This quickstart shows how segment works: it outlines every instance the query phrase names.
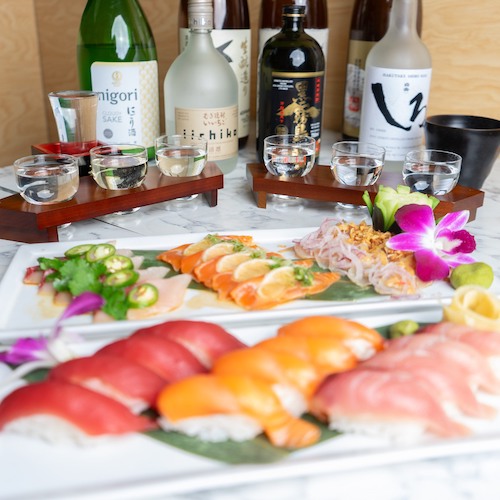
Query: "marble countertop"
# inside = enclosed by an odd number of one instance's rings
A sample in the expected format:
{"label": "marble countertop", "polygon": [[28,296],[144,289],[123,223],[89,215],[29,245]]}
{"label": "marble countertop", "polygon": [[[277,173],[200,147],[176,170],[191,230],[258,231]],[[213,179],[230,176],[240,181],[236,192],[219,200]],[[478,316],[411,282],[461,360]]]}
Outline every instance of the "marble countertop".
{"label": "marble countertop", "polygon": [[[323,499],[352,500],[371,498],[389,500],[438,499],[442,500],[475,499],[495,499],[500,497],[500,450],[492,452],[425,460],[417,460],[407,463],[389,465],[275,481],[271,479],[247,485],[199,492],[168,498],[210,500],[272,498],[276,500],[319,500]],[[285,207],[271,201],[266,209],[258,209],[245,177],[245,164],[255,161],[254,142],[250,140],[245,150],[241,151],[237,169],[224,177],[224,189],[219,191],[218,206],[210,208],[201,196],[189,202],[167,202],[145,207],[133,214],[118,216],[111,215],[72,224],[58,233],[61,241],[79,241],[91,239],[111,239],[127,237],[236,230],[317,227],[325,217],[340,215],[334,203],[321,203],[306,201],[297,206]],[[482,189],[486,192],[484,204],[478,211],[476,220],[468,225],[468,229],[476,238],[478,247],[495,271],[496,280],[500,278],[500,256],[498,215],[500,211],[500,158]],[[4,274],[20,243],[0,239],[0,278]],[[11,168],[0,168],[0,198],[9,195],[8,191],[15,189]],[[337,137],[334,133],[324,134],[320,163],[329,163],[329,148]]]}

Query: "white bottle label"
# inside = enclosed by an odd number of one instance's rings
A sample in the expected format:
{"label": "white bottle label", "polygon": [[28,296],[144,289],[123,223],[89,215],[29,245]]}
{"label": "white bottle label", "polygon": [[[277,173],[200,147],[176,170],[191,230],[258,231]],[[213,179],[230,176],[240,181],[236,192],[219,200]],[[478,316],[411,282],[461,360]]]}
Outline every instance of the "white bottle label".
{"label": "white bottle label", "polygon": [[189,137],[200,136],[205,137],[208,141],[208,152],[207,159],[214,162],[229,159],[238,155],[238,110],[236,105],[223,108],[197,109],[187,108],[175,108],[175,127],[176,133]]}
{"label": "white bottle label", "polygon": [[364,142],[371,142],[386,148],[386,161],[402,161],[408,151],[419,148],[423,141],[423,130],[427,108],[431,78],[431,69],[390,69],[374,67],[369,67],[366,71],[366,77],[363,95],[360,131],[360,140]]}
{"label": "white bottle label", "polygon": [[[251,33],[249,29],[224,29],[220,30],[212,30],[211,35],[214,45],[219,52],[224,56],[229,63],[235,74],[238,82],[238,131],[239,137],[246,137],[249,135],[250,115],[250,69],[251,47]],[[180,28],[179,38],[181,52],[185,49],[189,39],[189,30],[186,28]]]}
{"label": "white bottle label", "polygon": [[158,66],[156,61],[142,61],[140,62],[122,62],[118,63],[94,62],[91,67],[91,75],[92,89],[99,94],[99,100],[97,114],[97,138],[99,142],[114,144],[122,143],[139,144],[148,147],[154,146],[154,140],[159,134]]}

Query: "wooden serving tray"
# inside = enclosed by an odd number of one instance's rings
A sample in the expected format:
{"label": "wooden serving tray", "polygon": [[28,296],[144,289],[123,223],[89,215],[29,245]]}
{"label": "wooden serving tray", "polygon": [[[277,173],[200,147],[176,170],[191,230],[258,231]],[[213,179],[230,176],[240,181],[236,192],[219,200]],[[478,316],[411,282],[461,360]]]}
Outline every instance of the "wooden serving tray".
{"label": "wooden serving tray", "polygon": [[223,188],[223,174],[214,162],[208,162],[201,175],[190,177],[166,177],[155,167],[149,167],[145,182],[138,188],[123,190],[109,190],[99,187],[92,177],[81,177],[78,191],[74,198],[66,202],[50,205],[37,205],[28,203],[18,194],[0,200],[0,238],[28,243],[49,242],[59,241],[57,226],[67,223],[80,221],[112,213],[149,205],[195,194],[204,194],[210,207],[216,206],[218,199],[218,189]]}
{"label": "wooden serving tray", "polygon": [[[252,163],[247,165],[247,176],[255,196],[258,208],[267,208],[267,194],[279,194],[286,195],[319,201],[337,202],[364,205],[362,198],[364,192],[369,191],[372,201],[377,194],[379,185],[394,187],[403,183],[402,175],[398,173],[382,172],[378,182],[371,186],[346,186],[336,182],[328,165],[316,165],[309,174],[303,177],[285,179],[270,174],[263,163]],[[441,217],[447,213],[466,209],[470,211],[470,221],[475,219],[477,209],[483,205],[484,199],[484,192],[468,187],[457,185],[451,192],[441,196],[436,196],[440,201],[435,210],[436,217]]]}

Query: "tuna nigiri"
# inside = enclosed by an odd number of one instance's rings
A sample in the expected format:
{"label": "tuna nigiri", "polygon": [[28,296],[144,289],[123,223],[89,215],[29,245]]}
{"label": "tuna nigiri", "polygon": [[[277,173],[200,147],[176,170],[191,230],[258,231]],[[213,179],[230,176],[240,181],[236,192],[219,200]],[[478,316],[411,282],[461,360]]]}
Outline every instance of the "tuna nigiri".
{"label": "tuna nigiri", "polygon": [[58,380],[81,385],[95,391],[108,396],[124,404],[134,413],[139,413],[146,409],[154,406],[158,393],[166,384],[166,380],[146,367],[122,357],[102,354],[98,356],[88,356],[73,359],[60,364],[51,369],[48,375],[48,380]]}
{"label": "tuna nigiri", "polygon": [[206,441],[224,441],[230,439],[240,441],[251,439],[263,431],[274,446],[297,448],[311,445],[317,442],[320,436],[319,428],[315,425],[292,416],[283,408],[279,400],[267,383],[259,379],[245,376],[204,374],[193,376],[167,386],[163,389],[158,398],[157,407],[161,416],[160,425],[167,430],[175,430],[190,435],[197,436]]}
{"label": "tuna nigiri", "polygon": [[108,435],[119,435],[153,429],[158,426],[146,418],[134,415],[123,405],[108,397],[78,385],[52,380],[27,385],[17,389],[6,397],[0,404],[0,430],[33,435],[51,442],[72,441],[82,444],[89,442],[89,437]]}
{"label": "tuna nigiri", "polygon": [[222,327],[213,323],[201,321],[189,320],[172,320],[148,327],[142,328],[136,331],[132,336],[154,335],[169,340],[174,341],[182,345],[192,353],[205,367],[210,368],[215,360],[222,355],[228,352],[246,347],[244,343],[239,340],[228,332]]}
{"label": "tuna nigiri", "polygon": [[395,370],[388,371],[365,368],[357,368],[350,371],[328,376],[318,389],[311,402],[311,412],[319,419],[328,422],[331,429],[367,433],[379,436],[387,435],[395,439],[414,441],[427,431],[442,437],[457,437],[469,435],[471,430],[448,417],[434,393],[432,386],[421,379],[416,379],[407,372]]}
{"label": "tuna nigiri", "polygon": [[129,338],[118,340],[100,349],[94,356],[98,356],[102,354],[122,357],[140,364],[145,367],[154,372],[169,382],[175,381],[194,374],[206,372],[206,369],[194,355],[186,348],[174,341],[152,336],[145,337],[137,336],[131,336]]}
{"label": "tuna nigiri", "polygon": [[279,328],[278,335],[293,336],[320,336],[324,335],[342,340],[347,347],[349,347],[358,359],[367,359],[384,347],[384,338],[375,330],[354,321],[332,316],[311,316],[288,323]]}

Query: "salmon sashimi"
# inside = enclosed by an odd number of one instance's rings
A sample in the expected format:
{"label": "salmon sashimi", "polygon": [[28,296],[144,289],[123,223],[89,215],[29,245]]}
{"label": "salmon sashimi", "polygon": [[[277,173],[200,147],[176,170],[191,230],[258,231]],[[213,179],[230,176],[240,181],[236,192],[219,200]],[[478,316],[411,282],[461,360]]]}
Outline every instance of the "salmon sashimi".
{"label": "salmon sashimi", "polygon": [[84,444],[88,436],[117,435],[148,430],[158,427],[155,423],[144,417],[135,415],[124,405],[108,397],[78,385],[53,380],[24,385],[11,393],[0,403],[0,430],[29,434],[54,442],[69,440]]}
{"label": "salmon sashimi", "polygon": [[161,253],[157,257],[158,260],[165,262],[172,266],[175,271],[179,271],[181,266],[182,259],[185,251],[191,244],[184,244],[179,246]]}
{"label": "salmon sashimi", "polygon": [[383,349],[385,340],[377,331],[362,324],[354,321],[332,316],[310,316],[292,322],[282,326],[278,330],[278,336],[284,335],[287,336],[326,336],[342,340],[346,346],[350,348],[357,358],[361,360],[369,358],[376,352]]}
{"label": "salmon sashimi", "polygon": [[454,363],[462,372],[472,386],[493,394],[500,394],[500,379],[496,377],[486,357],[464,343],[428,333],[422,333],[414,335],[392,339],[386,344],[386,349],[400,349],[418,351],[420,350],[433,352],[444,362]]}
{"label": "salmon sashimi", "polygon": [[205,367],[209,368],[213,365],[214,361],[222,355],[232,351],[246,347],[246,345],[219,325],[209,322],[189,320],[171,320],[135,331],[132,336],[154,335],[169,340],[174,341],[182,345],[192,353]]}
{"label": "salmon sashimi", "polygon": [[148,408],[154,407],[158,393],[166,384],[166,380],[147,368],[137,363],[121,357],[102,354],[98,356],[89,356],[72,359],[58,365],[51,369],[48,375],[48,380],[58,380],[83,386],[112,398],[127,406],[134,413],[139,413]]}
{"label": "salmon sashimi", "polygon": [[496,415],[496,411],[493,407],[480,403],[463,374],[462,370],[456,364],[448,363],[431,352],[416,352],[404,350],[393,350],[389,349],[378,353],[363,363],[361,366],[389,370],[394,369],[407,371],[415,377],[422,378],[432,385],[438,398],[443,401],[451,404],[459,411],[473,417],[490,419]]}
{"label": "salmon sashimi", "polygon": [[193,376],[165,387],[158,397],[157,407],[161,416],[159,424],[167,430],[174,430],[196,436],[205,441],[248,440],[264,432],[273,445],[288,448],[299,448],[315,444],[320,439],[320,430],[316,425],[292,416],[284,409],[276,395],[267,383],[259,379],[246,376],[205,374]]}
{"label": "salmon sashimi", "polygon": [[299,416],[307,411],[309,399],[322,378],[312,364],[293,354],[285,352],[273,352],[269,350],[254,348],[247,348],[231,352],[219,358],[210,371],[215,374],[226,375],[246,375],[266,381],[276,393],[282,404],[292,415]]}
{"label": "salmon sashimi", "polygon": [[471,430],[448,417],[436,395],[433,386],[407,372],[395,370],[390,371],[365,368],[357,368],[353,370],[328,376],[318,389],[311,402],[311,412],[319,419],[328,422],[332,429],[372,434],[381,437],[386,433],[391,439],[413,442],[427,432],[443,437],[459,437],[469,435]]}
{"label": "salmon sashimi", "polygon": [[264,340],[258,343],[253,347],[265,349],[275,352],[284,352],[292,354],[312,364],[318,373],[323,377],[329,374],[344,371],[354,368],[358,363],[356,356],[351,351],[341,340],[325,336],[287,336],[283,335]]}
{"label": "salmon sashimi", "polygon": [[123,357],[139,364],[153,371],[168,382],[172,382],[198,373],[202,373],[207,371],[203,365],[190,351],[180,344],[174,341],[153,336],[144,337],[138,336],[131,336],[131,337],[119,340],[105,346],[95,353],[95,357],[102,354]]}

